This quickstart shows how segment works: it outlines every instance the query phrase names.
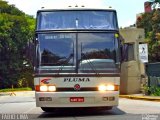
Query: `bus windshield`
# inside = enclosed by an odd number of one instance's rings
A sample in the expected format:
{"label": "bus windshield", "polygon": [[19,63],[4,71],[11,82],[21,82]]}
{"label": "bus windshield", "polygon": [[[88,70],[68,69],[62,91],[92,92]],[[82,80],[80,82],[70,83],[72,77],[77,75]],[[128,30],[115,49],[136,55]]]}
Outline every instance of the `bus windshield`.
{"label": "bus windshield", "polygon": [[79,72],[93,72],[93,69],[102,72],[106,70],[111,70],[115,69],[116,65],[115,67],[116,62],[120,62],[118,60],[118,41],[115,37],[115,33],[44,33],[38,35],[38,39],[39,43],[37,50],[37,51],[39,58],[39,67],[44,69],[45,68],[55,70],[52,72],[55,72],[61,69],[62,69],[61,72],[68,72],[70,71],[75,72],[77,62],[78,62],[78,66]]}
{"label": "bus windshield", "polygon": [[110,30],[118,30],[117,20],[116,16],[116,12],[114,11],[96,10],[82,10],[84,11],[78,10],[69,10],[65,11],[44,11],[38,12],[37,17],[38,18],[37,23],[37,30],[53,30],[70,29],[94,29],[103,30],[101,29]]}

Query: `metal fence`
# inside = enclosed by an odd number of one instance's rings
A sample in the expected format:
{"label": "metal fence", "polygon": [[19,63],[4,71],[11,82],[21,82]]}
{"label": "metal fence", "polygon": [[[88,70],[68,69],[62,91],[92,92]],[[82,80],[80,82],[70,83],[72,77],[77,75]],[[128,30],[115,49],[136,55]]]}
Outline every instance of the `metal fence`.
{"label": "metal fence", "polygon": [[148,63],[146,66],[146,72],[148,76],[149,80],[148,78],[148,86],[155,86],[160,87],[160,62],[156,63]]}
{"label": "metal fence", "polygon": [[155,77],[149,76],[149,86],[155,86],[160,87],[160,77]]}

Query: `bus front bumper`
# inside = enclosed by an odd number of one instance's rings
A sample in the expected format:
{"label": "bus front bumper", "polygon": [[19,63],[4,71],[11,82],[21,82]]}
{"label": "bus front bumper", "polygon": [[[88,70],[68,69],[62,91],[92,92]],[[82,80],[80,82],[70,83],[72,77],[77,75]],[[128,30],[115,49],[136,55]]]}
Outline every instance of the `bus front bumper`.
{"label": "bus front bumper", "polygon": [[102,107],[113,106],[117,106],[118,104],[119,92],[117,91],[110,91],[100,92],[96,91],[98,92],[51,92],[37,92],[35,93],[36,101],[36,106],[39,107],[53,107],[57,108],[74,107]]}

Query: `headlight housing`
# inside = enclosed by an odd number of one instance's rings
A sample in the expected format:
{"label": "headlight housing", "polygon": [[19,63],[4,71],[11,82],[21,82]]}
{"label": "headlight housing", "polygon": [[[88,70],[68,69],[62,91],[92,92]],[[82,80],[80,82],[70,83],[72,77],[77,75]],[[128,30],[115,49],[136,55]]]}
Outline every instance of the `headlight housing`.
{"label": "headlight housing", "polygon": [[101,91],[114,91],[115,90],[115,86],[113,85],[100,85],[99,87],[98,85],[98,90]]}
{"label": "headlight housing", "polygon": [[56,91],[56,87],[54,86],[48,86],[48,91],[52,92]]}
{"label": "headlight housing", "polygon": [[44,86],[40,86],[39,91],[44,92],[52,92],[56,91],[56,86],[48,86],[42,85]]}
{"label": "headlight housing", "polygon": [[40,91],[45,92],[47,92],[48,89],[47,86],[40,86]]}
{"label": "headlight housing", "polygon": [[107,85],[107,90],[110,91],[114,91],[115,90],[115,86],[113,85]]}

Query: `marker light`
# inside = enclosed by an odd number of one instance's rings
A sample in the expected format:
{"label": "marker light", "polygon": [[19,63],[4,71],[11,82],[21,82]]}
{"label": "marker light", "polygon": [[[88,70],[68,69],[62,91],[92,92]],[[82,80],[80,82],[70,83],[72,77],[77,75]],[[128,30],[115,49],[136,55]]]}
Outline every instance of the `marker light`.
{"label": "marker light", "polygon": [[48,86],[48,91],[53,92],[51,91],[56,91],[56,87],[54,86]]}
{"label": "marker light", "polygon": [[40,86],[40,91],[46,92],[48,90],[47,87],[48,86]]}

